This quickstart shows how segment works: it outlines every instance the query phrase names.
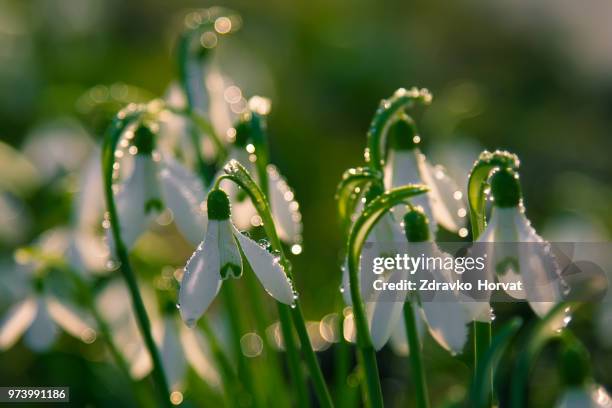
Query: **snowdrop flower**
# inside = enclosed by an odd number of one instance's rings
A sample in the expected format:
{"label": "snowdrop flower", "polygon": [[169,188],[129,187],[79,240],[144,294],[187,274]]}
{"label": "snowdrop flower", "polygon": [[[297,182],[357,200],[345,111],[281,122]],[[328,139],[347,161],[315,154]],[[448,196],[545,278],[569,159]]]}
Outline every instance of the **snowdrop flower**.
{"label": "snowdrop flower", "polygon": [[500,169],[491,178],[491,191],[493,198],[493,204],[490,221],[482,235],[478,239],[479,243],[488,244],[483,246],[487,256],[485,270],[491,280],[495,278],[504,283],[521,283],[522,290],[505,290],[509,295],[518,299],[527,299],[534,312],[542,317],[563,297],[562,290],[564,283],[560,275],[560,269],[550,250],[549,245],[536,232],[525,215],[522,203],[520,184],[517,173],[509,169]]}
{"label": "snowdrop flower", "polygon": [[[211,362],[210,353],[204,340],[193,335],[193,331],[183,330],[177,326],[176,311],[174,304],[168,306],[166,311],[160,315],[156,302],[155,295],[149,286],[140,282],[142,297],[150,319],[154,339],[159,349],[162,362],[171,390],[180,390],[185,384],[185,378],[189,363],[201,377],[212,385],[218,385],[220,376]],[[142,379],[152,371],[152,362],[143,341],[131,306],[129,293],[123,281],[117,278],[107,284],[96,299],[96,304],[100,313],[109,324],[111,334],[116,345],[128,364],[131,376],[136,379]],[[189,353],[184,352],[189,349]]]}
{"label": "snowdrop flower", "polygon": [[[370,319],[370,328],[373,342],[376,349],[382,348],[396,329],[401,318],[405,300],[415,303],[413,307],[417,307],[417,314],[425,323],[431,335],[440,345],[454,354],[461,352],[467,340],[468,334],[468,323],[473,320],[472,311],[464,300],[468,300],[458,290],[452,291],[440,290],[433,293],[433,297],[427,300],[416,298],[406,299],[406,292],[392,300],[385,292],[380,292],[379,297],[384,296],[371,305],[371,310],[368,314]],[[406,237],[409,241],[408,252],[425,256],[444,259],[451,256],[442,252],[431,239],[430,230],[427,217],[423,209],[417,207],[409,210],[404,217],[404,222]],[[435,269],[429,270],[421,270],[412,275],[406,270],[394,270],[386,280],[399,282],[404,279],[408,279],[420,282],[421,278],[450,283],[456,279],[452,276],[453,272],[445,269]]]}
{"label": "snowdrop flower", "polygon": [[60,258],[65,250],[66,246],[66,235],[61,231],[52,230],[42,236],[35,248],[31,249],[35,255],[29,255],[27,250],[17,250],[15,257],[19,265],[9,277],[17,283],[12,286],[13,293],[13,297],[19,300],[11,307],[0,321],[0,350],[10,349],[23,335],[26,344],[34,351],[44,351],[50,348],[59,335],[59,328],[86,343],[92,343],[96,337],[96,332],[93,324],[77,306],[70,303],[65,300],[61,300],[45,287],[44,281],[48,266],[45,259]]}
{"label": "snowdrop flower", "polygon": [[[415,125],[409,117],[404,115],[391,125],[388,132],[390,148],[387,157],[384,173],[384,184],[387,189],[403,186],[409,184],[426,184],[430,189],[427,194],[415,197],[412,201],[414,205],[422,207],[430,221],[430,231],[433,237],[439,225],[452,232],[458,232],[462,236],[467,236],[467,231],[464,227],[466,220],[467,211],[464,204],[463,195],[455,183],[440,166],[434,166],[429,163],[419,149],[420,138],[417,133]],[[405,211],[402,205],[394,209],[399,220]]]}
{"label": "snowdrop flower", "polygon": [[148,227],[155,216],[160,214],[164,205],[171,211],[175,224],[187,240],[195,245],[199,242],[199,238],[206,227],[206,216],[200,205],[204,198],[204,190],[199,180],[187,169],[175,161],[167,157],[160,159],[154,152],[154,135],[147,126],[140,125],[133,134],[133,142],[128,151],[133,157],[133,167],[130,175],[120,183],[116,199],[118,215],[121,226],[121,235],[128,248],[132,247],[139,237]]}
{"label": "snowdrop flower", "polygon": [[239,278],[243,269],[241,252],[268,293],[280,302],[287,304],[293,304],[295,295],[291,284],[277,258],[248,237],[237,230],[230,220],[230,204],[228,196],[223,190],[215,189],[209,193],[207,198],[208,226],[204,239],[187,263],[181,285],[179,296],[181,317],[189,327],[193,327],[206,310],[219,291],[222,281],[230,277]]}

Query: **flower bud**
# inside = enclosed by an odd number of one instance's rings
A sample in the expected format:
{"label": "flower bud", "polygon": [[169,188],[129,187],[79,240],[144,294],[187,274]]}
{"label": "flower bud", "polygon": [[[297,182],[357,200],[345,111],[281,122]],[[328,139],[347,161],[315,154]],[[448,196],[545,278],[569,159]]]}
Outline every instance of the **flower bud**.
{"label": "flower bud", "polygon": [[396,150],[412,150],[419,144],[420,140],[417,134],[416,126],[413,120],[408,116],[404,115],[390,125],[388,132],[388,142],[390,147]]}
{"label": "flower bud", "polygon": [[154,148],[155,144],[155,135],[148,126],[144,125],[140,125],[134,133],[133,145],[137,148],[137,154],[147,155],[151,154]]}
{"label": "flower bud", "polygon": [[428,241],[430,237],[429,232],[429,220],[421,207],[416,207],[408,210],[404,217],[404,229],[406,237],[409,242],[424,242]]}
{"label": "flower bud", "polygon": [[378,182],[373,182],[369,187],[365,193],[364,196],[366,203],[369,203],[376,198],[384,193],[384,188],[382,184]]}
{"label": "flower bud", "polygon": [[491,190],[494,200],[494,204],[498,207],[514,207],[518,206],[522,196],[519,178],[517,173],[509,169],[500,169],[499,171],[495,172],[491,178]]}
{"label": "flower bud", "polygon": [[208,218],[211,220],[225,220],[229,219],[231,213],[230,208],[230,203],[229,199],[227,195],[223,190],[219,189],[213,189],[208,195],[207,200],[207,204]]}

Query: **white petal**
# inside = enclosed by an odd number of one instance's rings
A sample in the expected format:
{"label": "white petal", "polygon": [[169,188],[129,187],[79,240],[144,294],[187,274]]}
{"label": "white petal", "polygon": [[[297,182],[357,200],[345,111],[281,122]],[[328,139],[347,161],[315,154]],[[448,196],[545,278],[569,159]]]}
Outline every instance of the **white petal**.
{"label": "white petal", "polygon": [[431,335],[440,345],[454,354],[460,353],[464,347],[468,337],[468,330],[467,321],[470,317],[464,308],[450,292],[440,291],[434,300],[427,302],[423,302],[422,309]]}
{"label": "white petal", "polygon": [[185,375],[187,366],[184,354],[181,345],[179,337],[178,327],[174,318],[167,315],[163,320],[163,337],[158,342],[162,363],[167,376],[168,383],[172,389],[176,389],[180,387]]}
{"label": "white petal", "polygon": [[157,185],[155,164],[152,160],[141,155],[136,155],[134,159],[134,167],[130,176],[124,182],[116,198],[118,216],[121,226],[121,230],[122,238],[127,247],[131,248],[139,237],[147,228],[155,211],[145,212],[145,205],[151,200],[160,198]]}
{"label": "white petal", "polygon": [[275,223],[280,239],[291,244],[297,244],[301,243],[302,225],[298,202],[294,198],[294,193],[287,183],[283,176],[279,173],[276,167],[268,164],[267,173],[269,181],[269,198]]}
{"label": "white petal", "polygon": [[[550,250],[549,244],[544,241],[536,233],[525,216],[521,211],[516,214],[516,222],[518,229],[519,239],[521,243],[519,251],[519,263],[524,284],[526,290],[526,296],[533,311],[541,317],[545,316],[556,304],[562,300],[562,281],[559,267]],[[524,243],[533,243],[531,245]]]}
{"label": "white petal", "polygon": [[97,145],[93,150],[79,181],[79,190],[76,197],[76,217],[77,229],[85,231],[98,231],[105,208],[100,148]]}
{"label": "white petal", "polygon": [[81,311],[77,310],[75,306],[70,305],[61,302],[56,298],[49,296],[46,301],[49,314],[56,324],[71,335],[87,343],[94,342],[96,334],[92,324],[83,317],[84,313]]}
{"label": "white petal", "polygon": [[[121,352],[130,366],[130,373],[133,378],[140,379],[147,375],[152,370],[152,363],[148,352],[145,346],[132,310],[129,293],[125,285],[122,280],[116,280],[109,283],[102,291],[96,300],[96,305],[102,316],[108,323],[110,327],[113,339]],[[154,309],[149,306],[151,297],[145,286],[140,285],[141,293],[154,327],[156,326],[155,321],[155,314],[151,313]]]}
{"label": "white petal", "polygon": [[[384,294],[384,299],[379,295],[377,301],[370,303],[368,308],[369,326],[374,347],[376,350],[380,350],[387,342],[397,324],[402,317],[402,313],[405,299],[404,295],[393,298]],[[399,282],[407,277],[407,272],[403,271],[394,271],[386,281],[389,282]]]}
{"label": "white petal", "polygon": [[216,65],[211,65],[208,73],[205,78],[205,82],[209,97],[209,104],[208,113],[212,124],[217,134],[221,136],[223,141],[227,132],[233,125],[236,116],[232,111],[229,104],[225,98],[225,92],[227,88],[233,85],[231,81],[221,73]]}
{"label": "white petal", "polygon": [[[521,238],[518,231],[517,218],[522,213],[519,207],[501,208],[493,206],[491,216],[491,220],[485,232],[478,241],[485,243],[482,248],[488,252],[486,263],[486,269],[491,273],[491,277],[496,277],[499,282],[506,283],[514,283],[523,282],[523,288],[525,276],[517,269],[519,262],[519,249],[523,246]],[[525,299],[527,293],[523,290],[505,290],[512,297],[518,299]],[[487,241],[490,245],[486,245]]]}
{"label": "white petal", "polygon": [[187,85],[189,88],[189,93],[192,99],[192,108],[202,114],[206,115],[208,110],[209,101],[204,81],[204,77],[207,65],[200,59],[192,58],[187,61]]}
{"label": "white petal", "polygon": [[[420,172],[419,160],[421,156],[417,148],[412,150],[398,150],[400,151],[390,150],[385,169],[385,186],[387,189],[399,187],[409,184],[421,184],[426,183]],[[413,205],[422,207],[429,220],[430,234],[434,238],[437,227],[437,221],[432,211],[429,194],[422,194],[415,197],[410,200]],[[406,205],[398,205],[393,209],[395,217],[400,222],[406,212]]]}
{"label": "white petal", "polygon": [[165,167],[160,173],[160,181],[164,204],[171,210],[177,227],[189,242],[195,246],[199,244],[201,237],[205,234],[207,221],[207,215],[201,204],[204,200],[204,190],[199,180],[184,167],[174,161],[169,161]]}
{"label": "white petal", "polygon": [[37,304],[35,299],[31,298],[27,298],[27,299],[15,305],[11,308],[3,319],[0,325],[0,350],[5,350],[13,346],[33,321],[37,312]]}
{"label": "white petal", "polygon": [[219,291],[221,285],[219,243],[218,240],[220,222],[215,220],[209,220],[208,226],[205,238],[203,242],[196,250],[187,263],[179,292],[180,311],[182,319],[188,326],[193,327],[209,306]]}
{"label": "white petal", "polygon": [[185,355],[186,359],[198,375],[209,384],[216,387],[220,386],[220,376],[215,366],[212,362],[212,355],[207,344],[200,333],[198,331],[181,328],[181,342],[184,350],[189,350]]}
{"label": "white petal", "polygon": [[[403,318],[401,318],[391,334],[390,345],[395,353],[401,356],[406,356],[410,353],[410,348],[408,343],[405,322]],[[422,348],[422,339],[425,332],[425,323],[422,311],[419,308],[415,314],[417,331],[420,344]],[[414,303],[412,307],[416,307]]]}
{"label": "white petal", "polygon": [[36,299],[37,309],[36,317],[27,331],[23,341],[34,351],[46,351],[53,343],[58,335],[58,328],[51,318],[47,309],[45,300],[41,297]]}
{"label": "white petal", "polygon": [[106,265],[110,258],[110,250],[108,245],[105,241],[103,237],[90,231],[84,230],[76,230],[71,235],[71,241],[67,253],[67,260],[72,267],[84,276],[88,273],[105,273],[110,272]]}
{"label": "white petal", "polygon": [[436,221],[445,228],[450,231],[456,232],[460,228],[466,224],[467,209],[461,193],[461,195],[457,195],[460,190],[456,184],[446,173],[440,166],[433,166],[425,160],[425,156],[421,154],[419,157],[419,167],[421,176],[423,181],[430,189],[428,193],[432,211]]}
{"label": "white petal", "polygon": [[292,287],[283,269],[276,258],[269,252],[254,241],[242,234],[234,227],[234,233],[245,256],[251,267],[261,283],[269,294],[279,301],[286,304],[294,304],[294,296]]}

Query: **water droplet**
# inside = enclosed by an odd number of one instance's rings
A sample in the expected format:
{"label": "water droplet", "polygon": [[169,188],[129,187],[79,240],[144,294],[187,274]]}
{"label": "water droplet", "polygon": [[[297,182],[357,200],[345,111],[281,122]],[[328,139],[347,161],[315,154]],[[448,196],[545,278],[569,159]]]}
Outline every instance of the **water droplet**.
{"label": "water droplet", "polygon": [[180,303],[179,302],[178,304],[177,302],[176,307],[179,311],[181,307]]}
{"label": "water droplet", "polygon": [[293,303],[289,306],[293,309],[295,309],[297,306],[297,304],[295,303]]}
{"label": "water droplet", "polygon": [[491,308],[489,314],[491,322],[492,320],[493,322],[496,318],[496,316],[493,308]]}
{"label": "water droplet", "polygon": [[345,292],[345,288],[344,285],[341,285],[339,288],[340,293],[344,293]]}

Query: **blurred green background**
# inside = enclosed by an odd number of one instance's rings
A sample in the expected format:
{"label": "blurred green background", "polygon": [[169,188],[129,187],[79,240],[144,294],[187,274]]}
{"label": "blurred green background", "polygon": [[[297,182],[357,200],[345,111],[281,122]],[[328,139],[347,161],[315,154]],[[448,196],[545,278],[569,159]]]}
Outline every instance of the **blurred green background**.
{"label": "blurred green background", "polygon": [[[248,95],[262,95],[273,99],[269,125],[272,159],[288,179],[301,205],[304,225],[304,253],[294,260],[294,271],[307,318],[315,320],[334,310],[338,298],[339,264],[342,236],[335,214],[334,190],[343,170],[362,163],[366,129],[380,99],[391,95],[397,87],[426,86],[434,95],[433,105],[415,113],[426,153],[437,163],[444,164],[461,183],[481,149],[505,148],[518,154],[522,161],[522,176],[527,215],[547,239],[608,241],[612,228],[612,183],[612,40],[612,3],[603,0],[590,2],[509,0],[494,2],[464,0],[451,2],[423,1],[233,1],[210,3],[192,1],[46,0],[0,0],[0,139],[19,150],[36,128],[57,120],[80,119],[75,102],[91,86],[121,81],[162,96],[177,73],[174,46],[184,9],[219,4],[241,13],[244,27],[219,50],[223,68]],[[44,230],[70,220],[70,197],[50,181],[24,198],[31,221],[16,240],[2,244],[3,255],[10,257],[16,245],[27,243]],[[36,358],[20,348],[18,358],[0,354],[0,381],[23,379],[35,371],[42,384],[58,374],[79,376],[81,360],[53,355]],[[453,371],[432,382],[446,393],[452,393]],[[8,362],[30,367],[12,377]],[[386,387],[392,390],[402,386],[390,379]],[[425,360],[431,370],[436,364]]]}

